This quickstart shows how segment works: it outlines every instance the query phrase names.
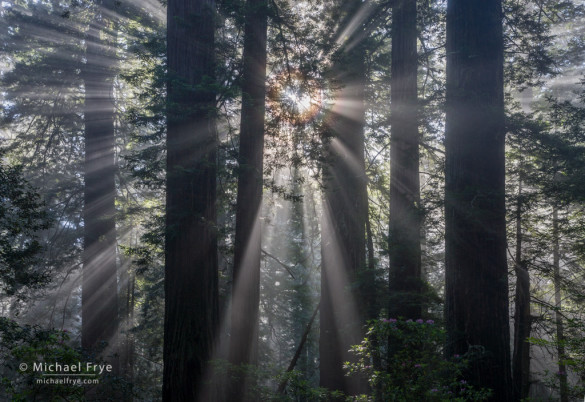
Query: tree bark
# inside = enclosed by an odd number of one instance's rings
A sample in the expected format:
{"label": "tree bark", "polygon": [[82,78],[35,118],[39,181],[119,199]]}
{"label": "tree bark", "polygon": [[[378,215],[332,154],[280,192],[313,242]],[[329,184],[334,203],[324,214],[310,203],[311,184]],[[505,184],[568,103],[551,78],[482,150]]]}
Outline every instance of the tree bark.
{"label": "tree bark", "polygon": [[446,352],[448,356],[467,353],[469,346],[480,345],[485,351],[481,359],[474,359],[467,375],[474,386],[493,389],[492,400],[509,401],[514,397],[511,375],[505,208],[505,165],[504,148],[505,130],[503,84],[503,44],[501,0],[449,0],[447,7],[447,71],[446,116],[446,181],[445,208],[446,230],[446,318],[448,337]]}
{"label": "tree bark", "polygon": [[[120,321],[120,335],[119,348],[120,372],[129,383],[133,383],[135,342],[132,330],[134,325],[134,311],[135,305],[134,301],[135,279],[134,274],[131,270],[131,260],[126,258],[119,270],[120,285],[119,302],[120,307],[119,311]],[[132,397],[128,395],[128,400]]]}
{"label": "tree bark", "polygon": [[113,1],[100,1],[96,4],[99,8],[87,32],[86,63],[82,72],[85,88],[84,119],[85,123],[84,230],[83,272],[82,287],[82,348],[93,353],[97,353],[111,362],[116,373],[118,372],[117,346],[118,338],[118,304],[116,258],[115,195],[115,159],[114,150],[115,136],[113,84],[115,76],[116,60],[116,32],[113,26],[114,22],[104,10],[113,10],[114,6]]}
{"label": "tree bark", "polygon": [[415,319],[420,318],[422,313],[421,298],[421,222],[419,166],[419,141],[417,103],[417,16],[416,1],[408,0],[396,0],[392,10],[391,111],[391,158],[389,248],[390,258],[389,285],[390,293],[389,316]]}
{"label": "tree bark", "polygon": [[[367,300],[365,291],[369,280],[364,275],[366,269],[365,228],[367,199],[364,151],[365,97],[365,50],[362,30],[358,29],[344,45],[339,60],[333,69],[333,75],[342,86],[326,122],[331,140],[327,146],[327,160],[324,169],[324,193],[321,248],[322,255],[320,333],[319,343],[320,365],[320,386],[353,394],[364,391],[363,383],[353,378],[344,376],[343,363],[351,358],[348,351],[351,345],[359,343],[363,334],[361,329],[367,307],[362,301]],[[361,2],[346,2],[347,16],[353,16]]]}
{"label": "tree bark", "polygon": [[[231,321],[230,354],[230,363],[234,365],[257,364],[258,356],[258,322],[260,291],[261,225],[260,219],[262,199],[265,104],[266,82],[267,6],[266,0],[248,0],[246,4],[246,14],[244,38],[242,81],[242,100],[236,220]],[[248,379],[240,379],[231,384],[230,400],[236,401],[242,400]]]}
{"label": "tree bark", "polygon": [[515,400],[527,399],[529,393],[530,379],[530,344],[526,339],[530,337],[531,331],[530,288],[530,278],[527,265],[522,258],[522,244],[523,240],[522,225],[522,179],[520,176],[519,181],[518,197],[516,208],[516,239],[515,262],[516,284],[514,328],[514,347],[512,367],[513,375],[514,387],[516,394]]}
{"label": "tree bark", "polygon": [[167,127],[167,173],[165,253],[165,299],[163,401],[203,401],[203,379],[214,347],[218,324],[218,265],[216,219],[216,138],[214,126],[215,103],[214,80],[214,57],[215,5],[213,0],[169,0],[167,10],[168,118]]}
{"label": "tree bark", "polygon": [[559,228],[558,208],[555,204],[553,208],[553,269],[554,279],[555,305],[556,309],[555,314],[556,334],[558,361],[559,368],[558,373],[560,388],[560,402],[568,402],[568,389],[567,370],[565,362],[566,356],[564,343],[565,339],[564,332],[564,327],[560,310],[562,309],[561,288],[560,263]]}
{"label": "tree bark", "polygon": [[366,216],[365,222],[366,228],[367,263],[367,273],[366,277],[368,281],[368,289],[364,292],[366,297],[365,301],[366,305],[366,319],[376,319],[379,311],[378,298],[378,288],[376,282],[376,265],[375,258],[374,243],[369,212],[369,200],[366,193],[366,206],[365,204]]}

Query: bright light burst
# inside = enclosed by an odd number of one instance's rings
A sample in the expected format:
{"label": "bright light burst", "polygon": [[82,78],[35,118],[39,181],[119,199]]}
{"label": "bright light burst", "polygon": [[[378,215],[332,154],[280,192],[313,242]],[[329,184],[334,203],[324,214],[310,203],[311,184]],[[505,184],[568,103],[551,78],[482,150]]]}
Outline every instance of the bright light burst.
{"label": "bright light burst", "polygon": [[292,102],[295,107],[301,114],[308,112],[311,107],[315,102],[308,93],[299,92],[294,90],[294,88],[289,86],[284,91],[284,96],[288,102]]}
{"label": "bright light burst", "polygon": [[322,100],[322,92],[320,87],[314,79],[307,77],[297,70],[289,72],[287,71],[277,75],[269,82],[268,99],[268,106],[273,116],[282,121],[294,124],[304,124],[309,122],[314,119],[321,110]]}

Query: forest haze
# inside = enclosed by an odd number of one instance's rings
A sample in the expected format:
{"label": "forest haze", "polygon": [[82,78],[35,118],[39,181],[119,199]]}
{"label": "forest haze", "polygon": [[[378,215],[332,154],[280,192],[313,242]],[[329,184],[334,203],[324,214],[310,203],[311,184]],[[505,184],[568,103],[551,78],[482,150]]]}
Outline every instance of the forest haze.
{"label": "forest haze", "polygon": [[577,0],[10,0],[0,4],[0,400],[221,401],[581,401],[585,392],[585,2]]}

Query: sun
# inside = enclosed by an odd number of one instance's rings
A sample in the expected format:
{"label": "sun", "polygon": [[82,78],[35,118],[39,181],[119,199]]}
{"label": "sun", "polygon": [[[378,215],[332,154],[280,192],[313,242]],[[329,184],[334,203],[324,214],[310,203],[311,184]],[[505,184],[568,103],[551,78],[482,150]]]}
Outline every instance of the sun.
{"label": "sun", "polygon": [[286,71],[277,75],[269,81],[268,100],[268,107],[273,116],[280,120],[294,124],[305,124],[311,121],[319,114],[322,104],[322,92],[317,82],[313,79],[308,77],[297,70],[290,72]]}
{"label": "sun", "polygon": [[294,86],[287,86],[284,90],[284,96],[288,102],[292,102],[292,103],[299,113],[305,113],[309,111],[311,107],[314,102],[309,94],[305,92],[296,91]]}

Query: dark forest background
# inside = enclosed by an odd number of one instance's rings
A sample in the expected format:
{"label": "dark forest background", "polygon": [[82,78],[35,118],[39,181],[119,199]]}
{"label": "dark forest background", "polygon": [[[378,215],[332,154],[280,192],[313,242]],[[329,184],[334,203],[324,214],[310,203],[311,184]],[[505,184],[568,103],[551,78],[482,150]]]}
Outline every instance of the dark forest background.
{"label": "dark forest background", "polygon": [[[0,400],[331,401],[580,401],[585,393],[585,178],[584,3],[579,0],[94,0],[11,0],[0,2]],[[99,374],[84,368],[85,386],[46,383],[48,371],[32,369],[39,362],[64,365],[111,364],[110,372]]]}

